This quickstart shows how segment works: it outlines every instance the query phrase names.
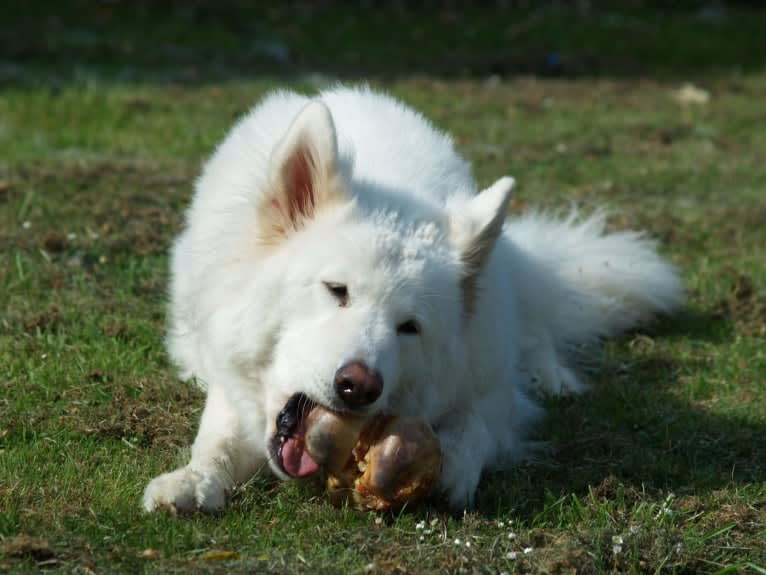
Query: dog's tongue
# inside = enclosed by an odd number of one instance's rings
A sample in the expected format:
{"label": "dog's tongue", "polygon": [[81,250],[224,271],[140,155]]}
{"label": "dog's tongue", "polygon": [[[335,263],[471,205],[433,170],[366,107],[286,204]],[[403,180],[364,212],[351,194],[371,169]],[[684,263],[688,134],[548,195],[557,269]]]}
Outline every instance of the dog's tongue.
{"label": "dog's tongue", "polygon": [[305,477],[314,473],[320,469],[318,465],[311,457],[305,449],[303,443],[302,438],[290,437],[284,443],[281,450],[282,465],[285,471],[290,475],[294,477]]}

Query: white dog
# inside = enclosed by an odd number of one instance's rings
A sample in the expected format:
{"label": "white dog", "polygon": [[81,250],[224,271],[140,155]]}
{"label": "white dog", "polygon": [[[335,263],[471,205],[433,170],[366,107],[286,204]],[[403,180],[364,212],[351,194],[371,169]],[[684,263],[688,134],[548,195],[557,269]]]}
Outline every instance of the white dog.
{"label": "white dog", "polygon": [[571,365],[589,344],[681,304],[682,292],[677,271],[657,255],[654,244],[635,232],[606,233],[603,215],[560,220],[536,214],[505,222],[513,179],[505,176],[480,193],[467,163],[456,153],[452,141],[416,112],[389,97],[364,89],[336,88],[311,98],[288,92],[273,92],[236,125],[203,170],[184,230],[173,248],[169,351],[185,378],[193,378],[207,391],[206,404],[188,465],[150,481],[143,498],[144,509],[220,510],[234,486],[247,480],[267,463],[281,478],[308,476],[318,468],[300,442],[305,405],[315,402],[336,410],[370,413],[384,411],[423,417],[431,423],[441,441],[444,457],[440,486],[454,506],[470,505],[483,469],[520,460],[530,450],[524,434],[541,412],[532,399],[539,391],[557,394],[583,391],[584,387]]}

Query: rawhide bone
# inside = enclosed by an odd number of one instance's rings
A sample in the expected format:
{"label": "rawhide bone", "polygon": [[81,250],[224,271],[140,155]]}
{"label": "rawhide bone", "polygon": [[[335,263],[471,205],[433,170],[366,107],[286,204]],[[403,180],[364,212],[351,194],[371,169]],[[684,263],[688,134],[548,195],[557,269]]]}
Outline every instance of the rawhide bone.
{"label": "rawhide bone", "polygon": [[371,510],[385,510],[396,509],[429,493],[438,480],[441,467],[442,455],[439,441],[429,424],[417,418],[388,415],[379,415],[369,418],[347,414],[339,414],[317,405],[307,417],[305,440],[306,449],[313,459],[324,468],[327,477],[326,484],[331,500],[338,503],[351,499],[359,508]]}

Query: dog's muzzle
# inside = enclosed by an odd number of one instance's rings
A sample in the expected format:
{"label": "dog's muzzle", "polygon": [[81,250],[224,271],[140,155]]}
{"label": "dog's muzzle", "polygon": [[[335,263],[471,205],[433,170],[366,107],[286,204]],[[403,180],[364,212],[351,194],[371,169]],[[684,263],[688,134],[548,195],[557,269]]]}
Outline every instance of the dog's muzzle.
{"label": "dog's muzzle", "polygon": [[306,451],[304,438],[306,430],[305,419],[316,404],[305,395],[300,393],[292,396],[278,414],[276,420],[276,433],[271,442],[270,449],[272,458],[286,475],[297,478],[309,476],[319,470],[319,466]]}

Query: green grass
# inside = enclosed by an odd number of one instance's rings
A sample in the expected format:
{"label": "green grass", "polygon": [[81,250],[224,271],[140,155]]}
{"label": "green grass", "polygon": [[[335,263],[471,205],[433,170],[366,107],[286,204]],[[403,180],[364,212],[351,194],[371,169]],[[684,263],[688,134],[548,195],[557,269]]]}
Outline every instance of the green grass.
{"label": "green grass", "polygon": [[[763,573],[766,568],[766,157],[764,49],[759,45],[766,15],[731,9],[719,20],[703,20],[695,11],[662,12],[643,7],[623,14],[599,10],[481,11],[462,28],[449,10],[429,19],[398,9],[365,14],[336,7],[244,14],[235,4],[199,2],[162,9],[131,3],[72,4],[55,12],[30,3],[0,9],[0,119],[0,571],[199,573],[412,573],[593,572]],[[203,397],[176,380],[162,347],[168,245],[178,230],[199,166],[234,120],[267,90],[277,85],[306,89],[323,79],[305,74],[315,70],[332,77],[365,79],[400,96],[452,133],[483,184],[510,172],[520,184],[512,210],[609,207],[614,228],[637,227],[659,238],[668,257],[683,269],[688,293],[688,309],[605,345],[602,361],[588,372],[593,391],[584,397],[547,400],[548,417],[537,433],[553,447],[543,460],[484,476],[474,510],[452,515],[438,499],[389,517],[330,507],[316,485],[282,484],[262,476],[238,490],[228,511],[216,516],[144,515],[138,507],[147,480],[181,463],[195,432]],[[284,41],[294,54],[286,65],[272,62],[253,47],[252,37]],[[672,93],[689,80],[710,93],[708,104],[682,107]],[[569,56],[561,70],[546,70],[539,57],[554,50]],[[495,43],[512,37],[515,50],[500,59]],[[394,24],[390,42],[378,42],[387,22]],[[427,39],[414,50],[412,38]]]}

